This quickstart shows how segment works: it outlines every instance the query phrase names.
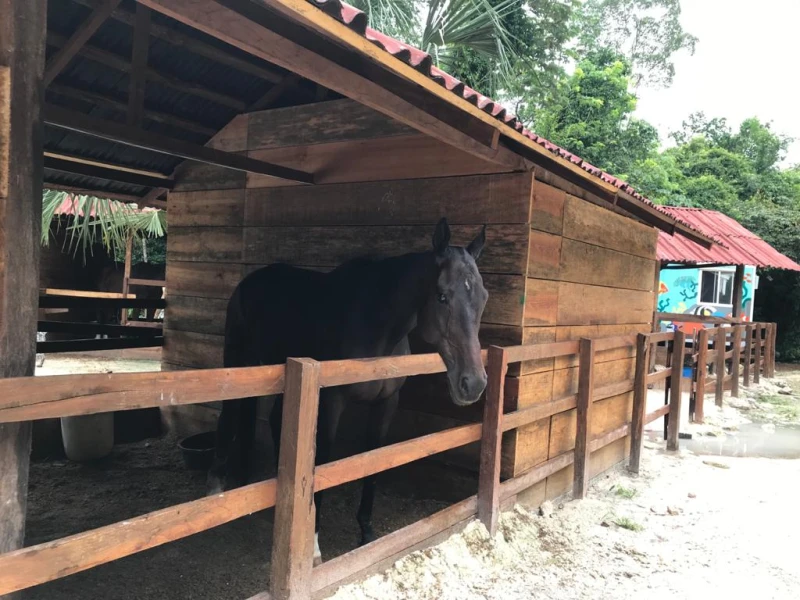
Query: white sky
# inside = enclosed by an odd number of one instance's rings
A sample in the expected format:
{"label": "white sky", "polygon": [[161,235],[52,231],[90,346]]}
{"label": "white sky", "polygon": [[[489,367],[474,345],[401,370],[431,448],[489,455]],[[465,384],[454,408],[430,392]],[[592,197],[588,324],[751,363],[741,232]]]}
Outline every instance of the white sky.
{"label": "white sky", "polygon": [[640,88],[636,114],[659,128],[664,145],[668,145],[667,133],[679,128],[682,121],[695,111],[704,111],[707,117],[726,117],[730,126],[736,129],[743,119],[754,116],[763,121],[772,121],[773,130],[797,139],[791,146],[785,165],[800,163],[800,83],[797,76],[797,62],[800,57],[800,0],[683,0],[681,20],[685,30],[700,38],[695,54],[682,53],[675,59],[676,73],[673,85],[666,89]]}

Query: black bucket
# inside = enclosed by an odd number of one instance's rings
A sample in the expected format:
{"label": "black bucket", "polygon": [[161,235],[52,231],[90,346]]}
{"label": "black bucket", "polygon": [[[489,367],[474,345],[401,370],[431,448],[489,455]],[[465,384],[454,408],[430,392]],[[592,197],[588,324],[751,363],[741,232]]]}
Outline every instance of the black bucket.
{"label": "black bucket", "polygon": [[181,449],[186,467],[191,470],[207,470],[211,466],[215,448],[215,431],[210,431],[193,435],[183,439],[178,444],[179,448]]}

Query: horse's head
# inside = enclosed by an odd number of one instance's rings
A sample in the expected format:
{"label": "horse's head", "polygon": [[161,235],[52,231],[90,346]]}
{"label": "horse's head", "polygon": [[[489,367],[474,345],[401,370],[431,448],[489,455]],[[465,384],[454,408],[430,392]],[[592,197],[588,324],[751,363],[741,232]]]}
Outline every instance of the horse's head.
{"label": "horse's head", "polygon": [[424,340],[435,347],[446,365],[449,391],[453,402],[461,407],[477,401],[486,387],[487,377],[482,361],[478,334],[481,318],[488,296],[476,264],[485,243],[485,226],[467,248],[449,246],[450,230],[445,219],[441,219],[436,228],[433,238],[434,255],[437,271],[435,282],[428,291],[424,306],[418,316],[418,330]]}

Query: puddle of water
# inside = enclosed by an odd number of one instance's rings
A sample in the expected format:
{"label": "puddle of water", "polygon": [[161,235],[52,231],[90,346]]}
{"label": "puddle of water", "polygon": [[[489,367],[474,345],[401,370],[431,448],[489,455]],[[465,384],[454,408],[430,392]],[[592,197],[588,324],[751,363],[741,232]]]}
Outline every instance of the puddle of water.
{"label": "puddle of water", "polygon": [[[740,424],[738,431],[725,432],[725,437],[698,436],[694,434],[692,440],[680,439],[680,446],[699,455],[739,457],[752,457],[794,459],[800,459],[800,427],[763,425],[759,423]],[[647,431],[646,436],[652,440],[660,440],[664,435],[657,431]]]}

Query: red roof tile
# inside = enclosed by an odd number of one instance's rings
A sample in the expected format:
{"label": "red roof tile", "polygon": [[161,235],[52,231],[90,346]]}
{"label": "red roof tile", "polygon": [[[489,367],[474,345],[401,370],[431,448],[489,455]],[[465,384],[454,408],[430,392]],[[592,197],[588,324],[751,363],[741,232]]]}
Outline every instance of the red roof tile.
{"label": "red roof tile", "polygon": [[663,262],[682,263],[686,264],[709,263],[724,265],[750,265],[800,271],[800,265],[776,250],[758,236],[748,230],[734,219],[716,211],[692,208],[661,207],[663,211],[691,224],[708,235],[722,241],[726,247],[717,246],[707,249],[681,236],[671,236],[659,231],[657,251],[658,258]]}
{"label": "red roof tile", "polygon": [[[643,203],[665,214],[661,206],[655,204],[640,194],[626,182],[607,173],[575,155],[528,130],[518,118],[499,103],[481,94],[457,79],[434,66],[432,57],[428,53],[393,38],[369,27],[367,14],[339,0],[306,0],[310,3],[347,26],[390,54],[507,125],[551,152],[571,162],[592,175],[609,183]],[[704,233],[691,224],[673,216],[681,224],[700,233]]]}

